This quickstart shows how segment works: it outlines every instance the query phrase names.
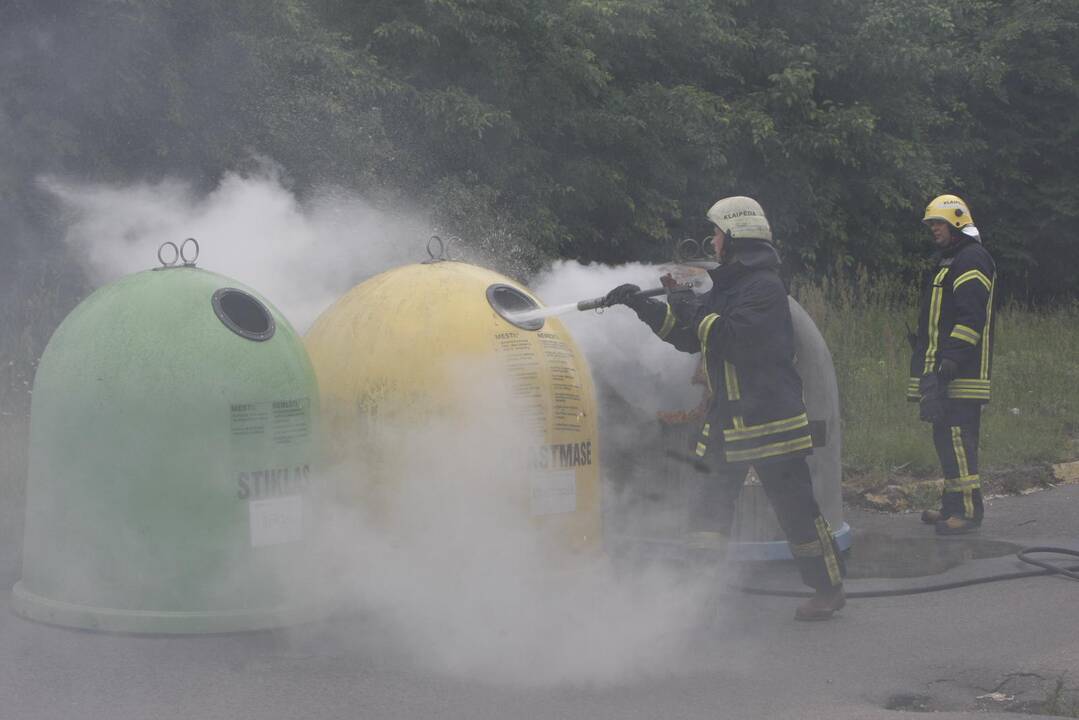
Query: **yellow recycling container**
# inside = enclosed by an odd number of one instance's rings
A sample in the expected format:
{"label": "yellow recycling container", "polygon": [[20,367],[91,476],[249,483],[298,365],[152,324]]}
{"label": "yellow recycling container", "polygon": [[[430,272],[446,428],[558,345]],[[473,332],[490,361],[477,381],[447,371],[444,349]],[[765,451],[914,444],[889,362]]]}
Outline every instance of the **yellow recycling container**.
{"label": "yellow recycling container", "polygon": [[[375,513],[392,526],[396,516],[389,497],[404,473],[417,470],[408,458],[416,453],[496,453],[508,444],[516,448],[501,466],[483,468],[498,476],[492,485],[490,478],[475,478],[476,488],[505,495],[523,523],[534,523],[541,535],[578,551],[601,546],[600,488],[594,388],[586,361],[562,324],[554,318],[517,321],[512,313],[541,307],[526,288],[495,272],[462,262],[438,261],[395,268],[357,285],[322,314],[304,338],[322,393],[323,429],[338,467],[355,462],[341,492],[349,502],[375,506]],[[438,463],[427,461],[424,482],[440,483]],[[440,429],[431,449],[432,428]],[[383,489],[369,492],[372,484]]]}

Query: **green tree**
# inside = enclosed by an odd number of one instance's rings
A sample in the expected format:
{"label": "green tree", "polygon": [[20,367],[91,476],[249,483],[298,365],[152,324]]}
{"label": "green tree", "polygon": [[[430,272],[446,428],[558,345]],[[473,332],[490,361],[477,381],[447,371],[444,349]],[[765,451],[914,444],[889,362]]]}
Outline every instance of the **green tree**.
{"label": "green tree", "polygon": [[986,17],[978,32],[969,38],[966,51],[972,59],[973,91],[965,95],[973,121],[971,135],[978,140],[977,150],[955,163],[961,186],[969,189],[973,213],[1003,268],[1004,286],[1014,296],[1036,301],[1074,299],[1079,293],[1079,277],[1074,270],[1079,259],[1079,86],[1079,48],[1074,41],[1079,29],[1079,4],[1065,0],[1048,0],[1036,3],[1002,0],[981,3]]}

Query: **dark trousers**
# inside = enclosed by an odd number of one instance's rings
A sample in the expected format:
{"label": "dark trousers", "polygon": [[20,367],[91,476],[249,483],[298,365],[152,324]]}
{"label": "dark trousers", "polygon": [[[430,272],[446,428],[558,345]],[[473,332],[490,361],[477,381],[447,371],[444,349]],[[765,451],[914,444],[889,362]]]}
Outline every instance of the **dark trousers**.
{"label": "dark trousers", "polygon": [[[796,456],[753,466],[783,530],[804,583],[817,590],[826,590],[841,584],[845,568],[829,526],[821,514],[813,493],[811,476],[805,457]],[[749,466],[744,464],[728,464],[711,474],[697,474],[697,484],[690,496],[690,531],[710,531],[729,536],[741,491]]]}
{"label": "dark trousers", "polygon": [[949,400],[944,421],[932,425],[933,440],[940,461],[944,477],[944,490],[942,495],[941,510],[944,517],[959,516],[981,522],[984,510],[978,471],[978,452],[981,411],[981,404],[971,401]]}

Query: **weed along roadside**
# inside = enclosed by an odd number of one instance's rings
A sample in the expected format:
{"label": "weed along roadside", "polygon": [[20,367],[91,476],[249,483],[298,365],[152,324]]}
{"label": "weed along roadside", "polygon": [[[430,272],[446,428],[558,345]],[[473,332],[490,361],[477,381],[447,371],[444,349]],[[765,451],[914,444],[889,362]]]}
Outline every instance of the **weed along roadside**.
{"label": "weed along roadside", "polygon": [[[881,482],[859,487],[858,483],[865,479],[857,477],[849,480],[844,487],[843,500],[847,505],[886,512],[910,512],[929,508],[938,500],[944,481],[940,479],[920,479],[898,474]],[[1060,463],[1047,463],[990,470],[982,474],[983,487],[988,498],[1012,495],[1022,495],[1053,488],[1059,485],[1079,484],[1079,460]]]}

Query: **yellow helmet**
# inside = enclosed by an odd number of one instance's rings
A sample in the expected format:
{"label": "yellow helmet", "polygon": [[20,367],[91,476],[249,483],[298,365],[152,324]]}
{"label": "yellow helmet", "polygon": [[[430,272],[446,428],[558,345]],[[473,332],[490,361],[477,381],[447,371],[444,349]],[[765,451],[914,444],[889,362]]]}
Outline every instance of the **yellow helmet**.
{"label": "yellow helmet", "polygon": [[927,223],[932,220],[940,220],[948,223],[958,229],[973,224],[973,218],[967,205],[962,199],[955,195],[945,194],[934,198],[926,208],[922,222]]}

